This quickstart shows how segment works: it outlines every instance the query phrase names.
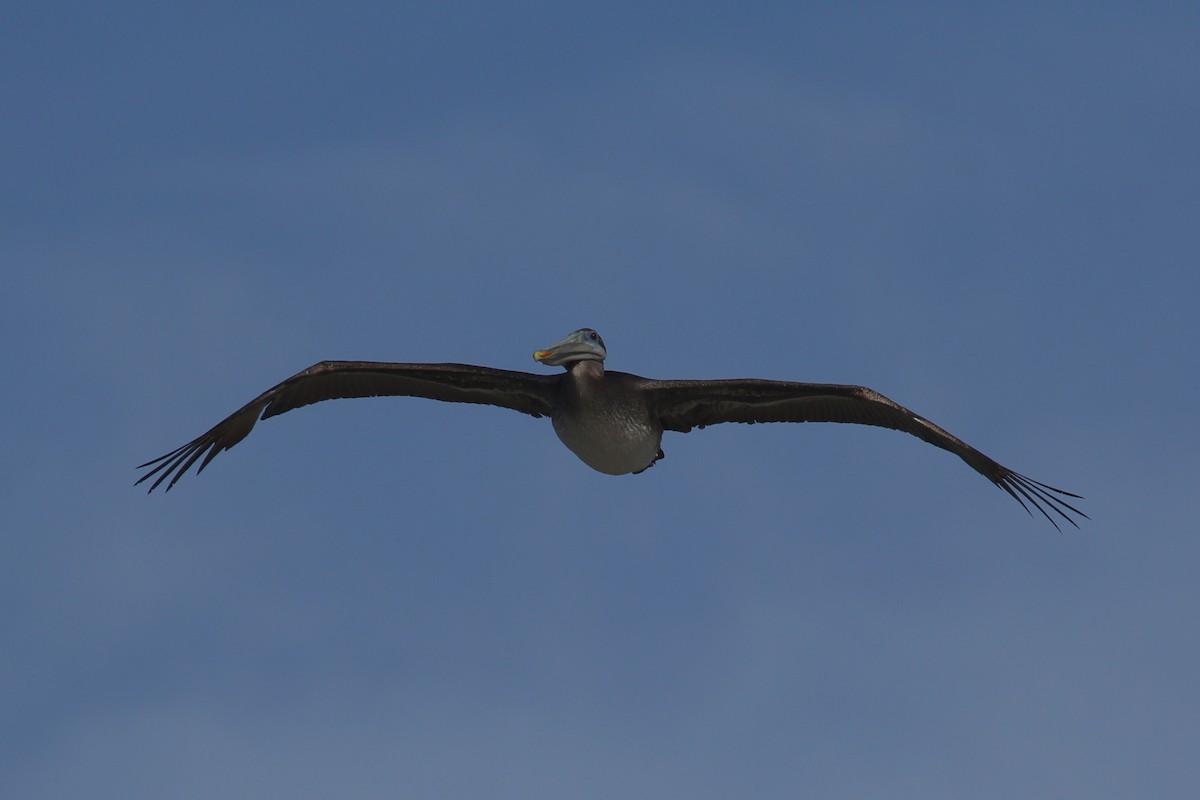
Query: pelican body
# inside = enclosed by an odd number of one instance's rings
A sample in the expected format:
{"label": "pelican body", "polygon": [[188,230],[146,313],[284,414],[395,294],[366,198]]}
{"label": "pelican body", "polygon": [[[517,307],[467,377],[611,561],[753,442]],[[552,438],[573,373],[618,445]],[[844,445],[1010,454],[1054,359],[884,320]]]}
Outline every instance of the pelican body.
{"label": "pelican body", "polygon": [[599,472],[614,475],[640,473],[664,457],[660,444],[664,430],[683,432],[723,422],[834,422],[870,425],[905,432],[956,455],[1031,512],[1033,507],[1058,529],[1058,518],[1079,527],[1072,515],[1087,518],[1065,498],[1081,499],[1078,495],[1044,484],[1008,469],[916,413],[863,386],[790,382],[756,379],[661,381],[605,369],[606,349],[597,331],[583,327],[533,357],[540,363],[565,369],[555,376],[460,364],[411,364],[387,362],[322,361],[267,390],[196,439],[139,467],[148,470],[136,483],[153,479],[150,492],[166,481],[167,491],[197,462],[200,473],[216,455],[243,440],[258,421],[323,400],[375,396],[415,396],[444,401],[495,405],[538,417],[549,416],[559,439],[582,461]]}
{"label": "pelican body", "polygon": [[663,426],[647,403],[647,396],[640,389],[645,379],[619,372],[606,372],[603,365],[606,354],[603,342],[593,329],[580,329],[549,349],[535,352],[534,359],[551,366],[562,365],[567,371],[561,378],[552,413],[553,428],[560,440],[587,465],[600,472],[615,475],[642,472],[663,456],[660,446]]}

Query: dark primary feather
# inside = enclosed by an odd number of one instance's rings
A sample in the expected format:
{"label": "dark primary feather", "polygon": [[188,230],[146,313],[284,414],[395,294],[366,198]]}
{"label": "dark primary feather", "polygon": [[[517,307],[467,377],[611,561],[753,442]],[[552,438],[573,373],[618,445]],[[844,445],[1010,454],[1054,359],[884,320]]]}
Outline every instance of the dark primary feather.
{"label": "dark primary feather", "polygon": [[846,385],[801,383],[754,379],[657,381],[646,379],[642,385],[650,406],[658,415],[665,430],[684,432],[723,422],[833,422],[869,425],[905,432],[956,455],[1014,498],[1030,513],[1030,504],[1058,528],[1058,524],[1047,508],[1072,525],[1079,526],[1069,513],[1088,518],[1063,498],[1082,499],[1077,495],[1039,482],[1008,469],[925,418],[866,387]]}
{"label": "dark primary feather", "polygon": [[135,483],[141,483],[158,474],[149,491],[153,490],[167,479],[167,491],[199,460],[198,474],[221,451],[231,448],[247,436],[257,421],[323,400],[382,396],[412,396],[444,401],[495,405],[539,417],[551,414],[557,384],[561,377],[458,364],[407,364],[384,362],[322,361],[287,379],[263,393],[194,440],[138,467],[153,467]]}

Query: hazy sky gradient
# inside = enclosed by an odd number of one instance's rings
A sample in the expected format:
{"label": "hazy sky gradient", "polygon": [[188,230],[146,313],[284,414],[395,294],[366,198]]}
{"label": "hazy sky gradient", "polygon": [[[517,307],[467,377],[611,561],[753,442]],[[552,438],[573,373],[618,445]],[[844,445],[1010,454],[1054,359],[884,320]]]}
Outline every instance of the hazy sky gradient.
{"label": "hazy sky gradient", "polygon": [[[737,4],[431,4],[425,7],[11,3],[0,25],[0,242],[7,468],[0,495],[0,797],[25,798],[623,797],[1188,798],[1200,792],[1200,631],[1196,312],[1200,299],[1200,13],[1194,3],[1038,6]],[[929,417],[1011,468],[1084,495],[1092,522],[1059,535],[950,455],[893,432],[845,426],[724,426],[664,439],[667,459],[639,477],[592,473],[540,421],[498,409],[392,398],[323,404],[262,423],[246,441],[164,496],[132,488],[136,465],[190,439],[275,382],[322,358],[466,362],[542,372],[529,354],[585,324],[604,334],[612,368],[658,377],[750,377],[864,383]]]}

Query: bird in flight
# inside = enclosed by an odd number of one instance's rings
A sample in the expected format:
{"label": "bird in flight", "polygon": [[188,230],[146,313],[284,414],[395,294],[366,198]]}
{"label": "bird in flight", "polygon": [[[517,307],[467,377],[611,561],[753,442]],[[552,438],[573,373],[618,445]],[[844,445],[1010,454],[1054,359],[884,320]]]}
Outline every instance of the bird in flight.
{"label": "bird in flight", "polygon": [[259,395],[197,438],[138,467],[147,470],[135,485],[153,479],[150,492],[165,482],[167,491],[197,462],[199,474],[217,454],[236,445],[249,434],[257,421],[325,400],[382,396],[409,396],[444,401],[498,406],[538,417],[549,417],[560,440],[587,465],[609,475],[640,473],[665,456],[660,446],[664,431],[685,432],[717,423],[832,422],[877,426],[908,433],[953,454],[1011,496],[1031,514],[1034,508],[1057,528],[1061,519],[1078,528],[1075,517],[1088,518],[1070,502],[1082,497],[1032,479],[1003,466],[925,418],[866,387],[753,379],[695,380],[656,380],[605,369],[606,347],[597,331],[583,327],[532,357],[541,364],[564,367],[564,373],[547,375],[460,364],[434,364],[324,360],[290,377]]}

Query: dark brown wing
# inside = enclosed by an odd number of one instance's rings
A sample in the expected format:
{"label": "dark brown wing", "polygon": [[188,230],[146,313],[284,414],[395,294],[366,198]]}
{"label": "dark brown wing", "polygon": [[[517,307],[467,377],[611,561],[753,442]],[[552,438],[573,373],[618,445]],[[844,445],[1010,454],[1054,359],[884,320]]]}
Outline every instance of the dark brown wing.
{"label": "dark brown wing", "polygon": [[256,422],[313,403],[334,399],[382,396],[412,396],[444,401],[495,405],[539,417],[551,413],[559,377],[460,364],[413,364],[349,361],[322,361],[287,379],[263,393],[196,439],[139,467],[153,467],[138,480],[137,485],[158,474],[148,491],[152,491],[167,479],[168,491],[196,461],[202,458],[196,473],[200,473],[218,453],[234,446],[249,434]]}
{"label": "dark brown wing", "polygon": [[923,417],[868,388],[859,386],[786,382],[754,379],[703,381],[646,381],[642,386],[666,430],[684,432],[722,422],[833,422],[871,425],[905,432],[956,455],[1018,501],[1029,512],[1026,500],[1058,528],[1058,524],[1047,509],[1078,528],[1069,513],[1087,517],[1063,498],[1083,499],[1078,495],[1047,485],[1010,470]]}

